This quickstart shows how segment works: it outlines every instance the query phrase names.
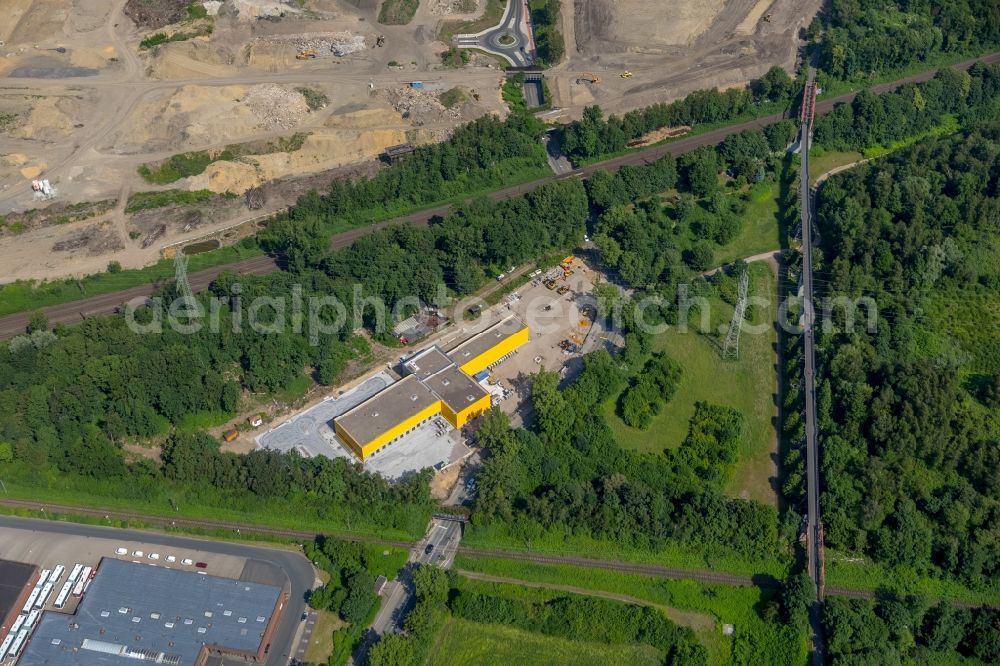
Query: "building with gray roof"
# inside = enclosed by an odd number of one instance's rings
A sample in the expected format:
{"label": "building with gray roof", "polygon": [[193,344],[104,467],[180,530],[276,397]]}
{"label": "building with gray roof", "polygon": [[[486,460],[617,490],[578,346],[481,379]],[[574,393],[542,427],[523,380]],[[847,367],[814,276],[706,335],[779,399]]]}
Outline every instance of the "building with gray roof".
{"label": "building with gray roof", "polygon": [[438,346],[434,345],[415,354],[404,361],[402,365],[410,374],[416,375],[419,379],[424,380],[439,372],[444,369],[454,365],[451,359],[442,352]]}
{"label": "building with gray roof", "polygon": [[203,666],[211,656],[231,656],[249,663],[263,663],[287,597],[279,587],[200,574],[114,559],[103,559],[87,592],[73,615],[46,612],[23,654],[18,666],[135,666],[140,662],[186,666]]}

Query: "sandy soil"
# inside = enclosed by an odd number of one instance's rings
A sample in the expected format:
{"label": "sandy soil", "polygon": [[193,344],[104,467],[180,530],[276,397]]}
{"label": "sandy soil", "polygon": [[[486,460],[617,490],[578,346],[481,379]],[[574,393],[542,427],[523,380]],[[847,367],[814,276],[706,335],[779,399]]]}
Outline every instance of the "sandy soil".
{"label": "sandy soil", "polygon": [[[578,118],[584,105],[598,103],[607,112],[621,112],[658,102],[674,100],[698,89],[743,85],[776,64],[792,72],[796,64],[801,42],[797,33],[818,13],[821,0],[712,0],[698,4],[685,0],[667,10],[650,10],[645,26],[635,22],[637,14],[627,17],[620,7],[647,4],[647,0],[629,0],[623,3],[583,0],[563,3],[564,22],[572,21],[574,39],[567,42],[568,58],[550,73],[550,88],[554,94],[554,105],[563,108],[565,118]],[[576,84],[575,80],[585,72],[594,72],[604,80],[598,85]],[[626,70],[633,71],[633,77],[624,80],[617,75]],[[676,29],[676,25],[686,25],[685,30]]]}
{"label": "sandy soil", "polygon": [[459,464],[454,464],[432,477],[430,484],[430,494],[432,498],[439,501],[447,499],[450,495],[459,478],[462,466]]}
{"label": "sandy soil", "polygon": [[653,52],[662,46],[690,44],[710,27],[725,5],[725,0],[673,0],[667,4],[660,0],[589,0],[585,4],[593,30],[588,34],[591,40],[621,44],[631,50]]}
{"label": "sandy soil", "polygon": [[[389,144],[440,140],[455,126],[485,113],[504,113],[497,91],[503,73],[486,59],[475,58],[477,65],[458,70],[440,68],[440,54],[448,45],[434,41],[441,21],[457,5],[450,0],[421,1],[415,20],[408,26],[382,26],[376,22],[379,0],[304,0],[301,13],[289,12],[279,20],[245,20],[266,9],[271,0],[243,0],[242,17],[229,0],[218,9],[211,36],[139,50],[139,41],[151,31],[138,29],[122,12],[126,0],[3,0],[5,19],[0,22],[0,75],[25,67],[44,68],[32,78],[0,79],[0,112],[14,116],[0,136],[0,214],[35,207],[29,179],[49,178],[65,203],[127,197],[129,192],[154,189],[137,177],[137,166],[189,150],[220,150],[228,144],[275,139],[299,131],[310,134],[299,151],[247,156],[236,162],[216,162],[202,175],[170,186],[238,191],[277,178],[309,179],[330,169],[369,161]],[[547,73],[560,120],[578,117],[585,105],[597,103],[615,113],[682,96],[697,88],[739,85],[775,64],[792,68],[798,47],[797,30],[814,16],[820,0],[679,0],[668,5],[650,0],[561,0],[568,58]],[[120,209],[87,223],[110,231],[78,248],[83,222],[9,237],[0,249],[3,278],[60,277],[102,270],[111,259],[133,267],[157,259],[161,245],[200,236],[254,216],[248,211],[213,211],[193,226],[174,223],[156,245],[145,248],[129,235],[131,222]],[[294,56],[305,36],[347,32],[364,37],[364,49],[339,58],[327,51],[314,60],[298,61]],[[481,102],[446,111],[432,97],[457,85],[478,93]],[[326,107],[305,113],[293,90],[302,86],[318,87],[330,98]],[[276,86],[292,96],[281,104],[252,104],[255,95],[269,101]],[[405,86],[415,79],[426,81],[429,99],[409,94]],[[602,76],[599,85],[574,83],[586,71]],[[65,79],[73,67],[86,68],[89,75]],[[385,35],[384,47],[375,47],[375,35]],[[53,252],[56,243],[76,249]],[[628,68],[634,78],[617,77]]]}
{"label": "sandy soil", "polygon": [[774,0],[758,0],[756,4],[743,21],[736,28],[737,33],[743,35],[749,35],[754,33],[760,21],[764,16],[768,9],[774,4]]}

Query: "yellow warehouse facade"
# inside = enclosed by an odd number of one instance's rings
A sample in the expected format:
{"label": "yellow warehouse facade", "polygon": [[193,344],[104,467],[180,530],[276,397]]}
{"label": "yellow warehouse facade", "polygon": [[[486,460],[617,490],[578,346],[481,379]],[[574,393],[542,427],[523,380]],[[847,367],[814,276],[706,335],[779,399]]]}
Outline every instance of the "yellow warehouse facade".
{"label": "yellow warehouse facade", "polygon": [[529,329],[515,317],[509,317],[461,343],[446,353],[436,346],[422,350],[403,361],[402,368],[410,374],[334,419],[334,429],[338,437],[362,462],[437,415],[442,415],[454,428],[460,429],[492,406],[492,396],[471,376],[480,373],[505,357],[529,340]]}
{"label": "yellow warehouse facade", "polygon": [[510,317],[500,322],[453,348],[447,353],[460,367],[462,371],[470,375],[474,375],[488,368],[529,341],[529,330],[518,318]]}

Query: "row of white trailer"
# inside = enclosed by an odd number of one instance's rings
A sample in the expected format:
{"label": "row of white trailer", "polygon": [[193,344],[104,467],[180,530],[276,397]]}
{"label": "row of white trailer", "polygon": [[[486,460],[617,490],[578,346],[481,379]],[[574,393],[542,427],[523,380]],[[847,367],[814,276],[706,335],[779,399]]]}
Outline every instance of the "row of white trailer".
{"label": "row of white trailer", "polygon": [[[64,566],[58,565],[52,570],[44,569],[40,574],[39,579],[18,616],[13,623],[6,637],[0,645],[0,662],[9,657],[17,657],[31,633],[53,589],[66,570]],[[93,567],[76,564],[57,595],[53,605],[57,609],[63,608],[70,595],[79,597],[87,590],[94,573]]]}

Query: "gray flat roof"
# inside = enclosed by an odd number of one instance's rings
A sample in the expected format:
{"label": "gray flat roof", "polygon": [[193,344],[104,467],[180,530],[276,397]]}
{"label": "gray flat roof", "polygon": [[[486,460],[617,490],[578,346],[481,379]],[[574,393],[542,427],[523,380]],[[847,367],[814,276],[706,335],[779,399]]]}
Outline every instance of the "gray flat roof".
{"label": "gray flat roof", "polygon": [[423,380],[454,364],[437,346],[432,346],[412,356],[403,363],[403,367],[412,374]]}
{"label": "gray flat roof", "polygon": [[526,327],[517,317],[511,316],[493,325],[476,335],[460,343],[449,351],[448,355],[459,365],[464,365]]}
{"label": "gray flat roof", "polygon": [[488,394],[475,380],[455,366],[451,366],[422,381],[446,403],[453,412],[459,412]]}
{"label": "gray flat roof", "polygon": [[218,646],[256,654],[282,591],[278,587],[199,574],[113,559],[103,559],[93,581],[74,615],[45,612],[19,662],[19,666],[91,666],[134,666],[144,658],[156,661],[158,653],[164,654],[159,663],[189,665],[194,663],[203,645]]}
{"label": "gray flat roof", "polygon": [[14,607],[24,589],[28,585],[37,569],[36,565],[8,560],[0,560],[0,620],[1,622]]}
{"label": "gray flat roof", "polygon": [[344,429],[362,446],[405,420],[437,402],[438,398],[413,375],[409,375],[339,417],[335,418],[335,423]]}

